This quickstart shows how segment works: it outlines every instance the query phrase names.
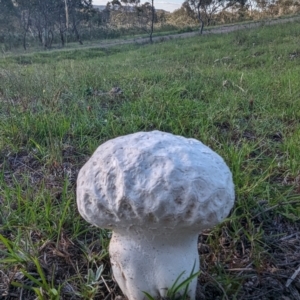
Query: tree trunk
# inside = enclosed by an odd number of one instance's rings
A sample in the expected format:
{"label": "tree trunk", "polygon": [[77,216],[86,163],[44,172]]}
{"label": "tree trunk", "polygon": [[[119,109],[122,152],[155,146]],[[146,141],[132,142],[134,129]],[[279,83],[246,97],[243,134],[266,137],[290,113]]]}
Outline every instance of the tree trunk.
{"label": "tree trunk", "polygon": [[64,47],[65,43],[64,35],[64,31],[60,28],[60,36],[62,47]]}
{"label": "tree trunk", "polygon": [[48,38],[47,40],[48,33],[47,28],[43,28],[42,35],[42,44],[44,48],[47,48],[47,42]]}
{"label": "tree trunk", "polygon": [[25,51],[27,50],[26,43],[26,35],[27,31],[24,31],[23,38],[23,47]]}
{"label": "tree trunk", "polygon": [[154,19],[155,15],[154,4],[154,0],[151,0],[151,20],[150,35],[149,34],[150,39],[150,43],[153,43],[153,39],[152,39],[154,28]]}
{"label": "tree trunk", "polygon": [[[25,14],[21,15],[21,21],[23,24],[22,25],[24,30],[23,37],[23,47],[26,52],[27,49],[26,44],[26,40],[27,32],[29,31],[30,21],[31,23],[30,18],[31,17],[30,10],[27,16]],[[23,22],[22,21],[23,18]]]}
{"label": "tree trunk", "polygon": [[38,38],[41,44],[42,44],[42,31],[39,25],[36,25],[36,27],[38,34]]}
{"label": "tree trunk", "polygon": [[51,29],[48,31],[48,43],[47,41],[48,48],[51,48],[53,40],[53,33]]}
{"label": "tree trunk", "polygon": [[81,44],[79,45],[83,45],[83,43],[81,39],[78,31],[76,25],[74,25],[74,30],[77,41]]}
{"label": "tree trunk", "polygon": [[201,2],[200,0],[197,6],[197,14],[200,25],[200,27],[199,31],[202,36],[204,26],[204,22],[201,16],[200,10]]}
{"label": "tree trunk", "polygon": [[68,30],[69,22],[69,16],[68,7],[67,0],[65,0],[65,8],[66,22],[66,27]]}
{"label": "tree trunk", "polygon": [[75,16],[74,14],[74,10],[72,13],[73,28],[77,41],[81,44],[79,45],[83,45],[83,43],[80,37],[79,33],[77,29]]}

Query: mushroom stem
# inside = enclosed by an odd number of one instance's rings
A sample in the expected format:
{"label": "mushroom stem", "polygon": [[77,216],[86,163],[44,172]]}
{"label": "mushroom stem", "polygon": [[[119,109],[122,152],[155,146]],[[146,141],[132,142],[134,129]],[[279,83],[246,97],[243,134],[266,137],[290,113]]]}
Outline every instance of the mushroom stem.
{"label": "mushroom stem", "polygon": [[[109,248],[111,262],[114,276],[122,291],[127,296],[129,300],[142,300],[146,299],[144,292],[148,293],[154,297],[166,297],[168,290],[174,283],[180,274],[184,272],[180,278],[178,284],[191,275],[193,264],[195,273],[199,270],[199,258],[197,248],[198,233],[176,232],[164,232],[160,234],[151,232],[136,232],[132,230],[126,232],[114,231],[113,233]],[[188,294],[191,300],[195,300],[195,295],[197,280],[195,277],[189,285]]]}

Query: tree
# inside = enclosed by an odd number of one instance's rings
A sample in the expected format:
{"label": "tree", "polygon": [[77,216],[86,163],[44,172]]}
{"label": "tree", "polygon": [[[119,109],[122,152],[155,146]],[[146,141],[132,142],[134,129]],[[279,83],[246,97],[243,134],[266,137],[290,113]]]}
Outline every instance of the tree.
{"label": "tree", "polygon": [[5,27],[7,28],[8,22],[11,23],[13,15],[14,17],[15,15],[15,8],[13,4],[12,0],[0,0],[0,8],[1,6],[0,15],[0,29],[1,29]]}
{"label": "tree", "polygon": [[154,0],[151,0],[151,4],[148,2],[144,3],[143,5],[139,6],[136,7],[136,13],[138,21],[138,22],[141,28],[149,35],[150,43],[153,43],[153,38],[154,24],[156,17],[154,5]]}
{"label": "tree", "polygon": [[57,6],[57,1],[61,0],[13,0],[15,1],[21,26],[23,29],[23,46],[26,51],[26,36],[29,30],[35,30],[40,41],[45,48],[50,48],[53,40],[53,36],[54,26],[56,20]]}
{"label": "tree", "polygon": [[212,17],[215,13],[223,11],[233,6],[237,3],[239,3],[243,6],[245,4],[247,0],[186,0],[194,10],[197,14],[197,17],[200,25],[200,29],[199,30],[202,35],[203,31],[205,20],[208,26],[209,25],[212,19]]}
{"label": "tree", "polygon": [[13,4],[12,0],[0,0],[0,8],[1,6],[0,13],[0,43],[2,43],[7,46],[7,42],[9,44],[8,48],[12,47],[9,45],[11,45],[13,33],[16,30],[18,22],[15,6]]}
{"label": "tree", "polygon": [[82,23],[86,22],[90,15],[93,9],[92,0],[65,0],[67,1],[68,13],[70,17],[71,27],[73,33],[74,33],[77,40],[80,44],[83,44],[82,40],[79,33],[79,25]]}
{"label": "tree", "polygon": [[[44,48],[50,48],[53,41],[55,32],[59,32],[61,43],[63,47],[65,43],[65,35],[68,31],[73,33],[80,44],[83,44],[79,32],[79,24],[83,22],[88,13],[92,8],[92,0],[9,0],[13,2],[15,7],[23,34],[23,46],[26,50],[26,37],[29,30],[33,36],[37,37]],[[3,1],[10,1],[8,0],[0,0]]]}
{"label": "tree", "polygon": [[151,0],[151,17],[150,30],[149,35],[151,44],[153,42],[152,39],[152,37],[154,29],[155,12],[154,4],[154,0]]}
{"label": "tree", "polygon": [[144,4],[140,4],[140,0],[113,0],[106,5],[110,7],[112,14],[112,21],[120,26],[139,28],[148,33],[151,44],[153,42],[153,38],[154,24],[157,18],[155,9],[154,4],[154,0],[151,0],[151,2],[145,2]]}
{"label": "tree", "polygon": [[197,15],[190,5],[189,1],[185,1],[180,8],[171,13],[168,17],[168,22],[176,26],[186,27],[189,26],[195,26],[197,23]]}

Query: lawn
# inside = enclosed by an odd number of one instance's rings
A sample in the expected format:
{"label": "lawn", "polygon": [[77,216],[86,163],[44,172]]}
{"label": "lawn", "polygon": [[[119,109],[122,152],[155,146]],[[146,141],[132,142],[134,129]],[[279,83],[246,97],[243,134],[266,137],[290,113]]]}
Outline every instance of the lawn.
{"label": "lawn", "polygon": [[[0,57],[0,299],[114,299],[122,294],[112,279],[107,248],[111,232],[90,226],[80,216],[75,205],[76,178],[79,170],[99,145],[114,137],[140,131],[160,130],[200,140],[222,156],[232,171],[235,183],[236,203],[229,217],[219,226],[199,235],[199,252],[201,259],[201,271],[197,299],[300,299],[300,276],[296,276],[300,258],[300,22],[291,23],[220,35],[210,35],[147,45],[134,45],[118,46],[107,49],[94,49],[47,52]],[[116,86],[121,92],[114,93]]]}

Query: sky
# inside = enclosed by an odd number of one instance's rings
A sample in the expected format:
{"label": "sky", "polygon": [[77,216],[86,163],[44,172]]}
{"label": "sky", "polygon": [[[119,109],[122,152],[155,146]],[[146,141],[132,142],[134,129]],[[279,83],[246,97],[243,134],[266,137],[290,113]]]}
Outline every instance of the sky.
{"label": "sky", "polygon": [[[171,1],[165,0],[154,0],[154,5],[156,9],[163,9],[170,12],[174,11],[176,9],[180,8],[184,0],[169,0]],[[109,0],[93,0],[93,4],[96,5],[106,5]],[[142,0],[141,2],[147,2]]]}

